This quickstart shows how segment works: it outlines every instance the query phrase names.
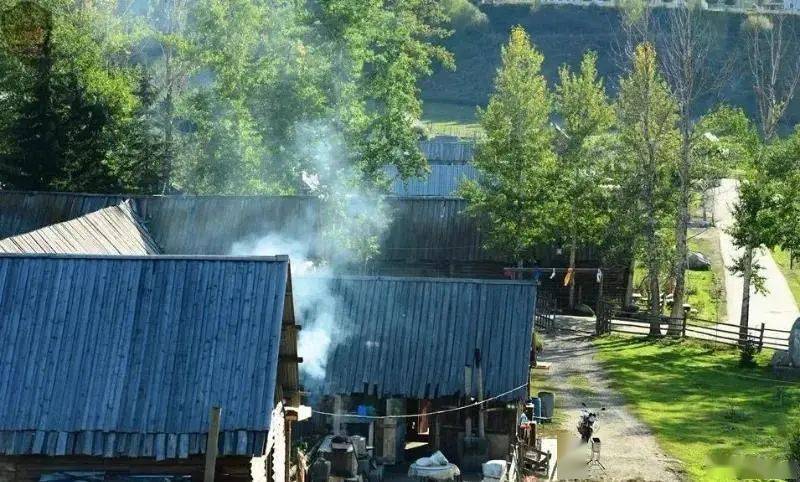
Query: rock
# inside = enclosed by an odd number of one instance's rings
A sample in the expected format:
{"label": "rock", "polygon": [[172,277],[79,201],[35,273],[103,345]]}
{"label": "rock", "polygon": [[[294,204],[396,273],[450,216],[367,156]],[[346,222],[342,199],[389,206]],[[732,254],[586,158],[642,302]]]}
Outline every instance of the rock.
{"label": "rock", "polygon": [[791,363],[791,359],[787,351],[778,350],[774,352],[770,362],[771,366],[775,368],[782,367],[789,367]]}
{"label": "rock", "polygon": [[800,318],[798,318],[793,325],[789,336],[788,351],[776,351],[773,356],[771,361],[771,365],[776,368],[780,367],[800,369]]}
{"label": "rock", "polygon": [[594,316],[595,314],[593,309],[587,305],[585,304],[579,304],[575,306],[575,311],[581,315],[586,316]]}
{"label": "rock", "polygon": [[798,318],[793,325],[789,338],[789,344],[788,355],[791,361],[791,364],[793,367],[800,368],[800,318]]}
{"label": "rock", "polygon": [[689,252],[687,255],[687,265],[688,269],[693,270],[702,271],[709,270],[711,266],[711,262],[706,256],[701,253],[697,252]]}

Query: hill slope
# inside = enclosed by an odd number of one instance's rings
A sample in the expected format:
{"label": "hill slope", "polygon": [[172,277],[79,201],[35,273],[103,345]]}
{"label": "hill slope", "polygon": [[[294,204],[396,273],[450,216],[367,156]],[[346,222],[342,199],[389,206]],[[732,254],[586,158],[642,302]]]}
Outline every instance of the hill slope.
{"label": "hill slope", "polygon": [[[598,54],[598,69],[613,93],[623,66],[617,53],[622,39],[619,12],[614,9],[595,7],[549,6],[534,9],[527,4],[481,5],[489,21],[483,26],[459,29],[444,43],[456,58],[456,71],[440,69],[422,83],[423,99],[431,104],[425,114],[430,117],[447,117],[440,109],[445,109],[447,104],[464,106],[469,110],[478,105],[485,105],[491,91],[493,78],[500,60],[500,47],[507,39],[512,26],[521,25],[529,32],[535,45],[545,55],[544,74],[551,83],[557,78],[557,69],[561,64],[577,65],[585,51],[594,49]],[[713,68],[720,70],[723,63],[733,60],[739,70],[728,78],[721,93],[701,100],[703,109],[723,101],[753,111],[754,105],[742,49],[745,41],[741,30],[742,16],[737,14],[707,12],[716,42],[713,56],[717,64]],[[800,102],[795,101],[785,120],[784,131],[800,122]],[[663,16],[666,12],[660,9],[656,15]],[[463,119],[463,109],[450,109],[459,112]]]}

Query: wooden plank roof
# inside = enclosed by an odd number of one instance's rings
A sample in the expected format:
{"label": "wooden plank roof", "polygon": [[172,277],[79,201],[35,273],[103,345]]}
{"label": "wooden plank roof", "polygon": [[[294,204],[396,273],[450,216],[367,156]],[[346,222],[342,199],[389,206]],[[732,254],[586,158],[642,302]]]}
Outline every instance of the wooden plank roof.
{"label": "wooden plank roof", "polygon": [[[484,372],[486,396],[495,396],[527,382],[533,319],[536,302],[535,284],[509,281],[420,278],[361,277],[313,278],[295,277],[294,283],[297,296],[308,290],[319,290],[320,283],[336,297],[334,319],[340,332],[328,358],[325,379],[316,383],[324,395],[366,393],[386,397],[429,398],[465,393],[465,366],[474,366],[475,349],[480,350]],[[519,390],[511,398],[525,398],[525,390]],[[310,379],[305,386],[313,386]]]}
{"label": "wooden plank roof", "polygon": [[205,452],[209,408],[215,405],[223,407],[220,449],[222,454],[261,455],[274,401],[288,267],[287,257],[257,258],[214,257],[19,255],[0,255],[0,340],[4,340],[0,363],[0,398],[0,455],[35,454],[180,458]]}
{"label": "wooden plank roof", "polygon": [[156,243],[144,227],[138,216],[132,209],[129,201],[122,201],[116,204],[61,222],[0,240],[0,252],[11,253],[96,254],[147,255],[161,253]]}

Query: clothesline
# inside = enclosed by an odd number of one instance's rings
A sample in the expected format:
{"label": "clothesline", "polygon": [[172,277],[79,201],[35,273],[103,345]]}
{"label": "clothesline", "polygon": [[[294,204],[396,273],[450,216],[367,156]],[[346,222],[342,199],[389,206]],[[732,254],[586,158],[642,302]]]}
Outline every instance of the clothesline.
{"label": "clothesline", "polygon": [[348,417],[362,418],[374,420],[385,419],[395,419],[416,418],[422,416],[436,415],[455,412],[475,407],[496,400],[516,391],[526,388],[528,385],[527,383],[492,397],[486,399],[482,401],[475,402],[464,406],[424,413],[380,416],[372,416],[368,415],[336,413],[314,410],[311,412],[322,415]]}

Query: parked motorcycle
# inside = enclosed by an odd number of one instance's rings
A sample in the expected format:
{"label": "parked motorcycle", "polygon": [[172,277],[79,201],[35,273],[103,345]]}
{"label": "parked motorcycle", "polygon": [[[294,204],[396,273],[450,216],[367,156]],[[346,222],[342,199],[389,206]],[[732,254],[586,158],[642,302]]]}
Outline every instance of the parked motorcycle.
{"label": "parked motorcycle", "polygon": [[[589,409],[585,403],[582,403],[583,408],[581,414],[577,427],[577,429],[580,435],[582,443],[588,443],[591,439],[594,432],[597,428],[597,424],[598,412],[594,412]],[[599,411],[604,411],[606,407],[602,407]]]}

